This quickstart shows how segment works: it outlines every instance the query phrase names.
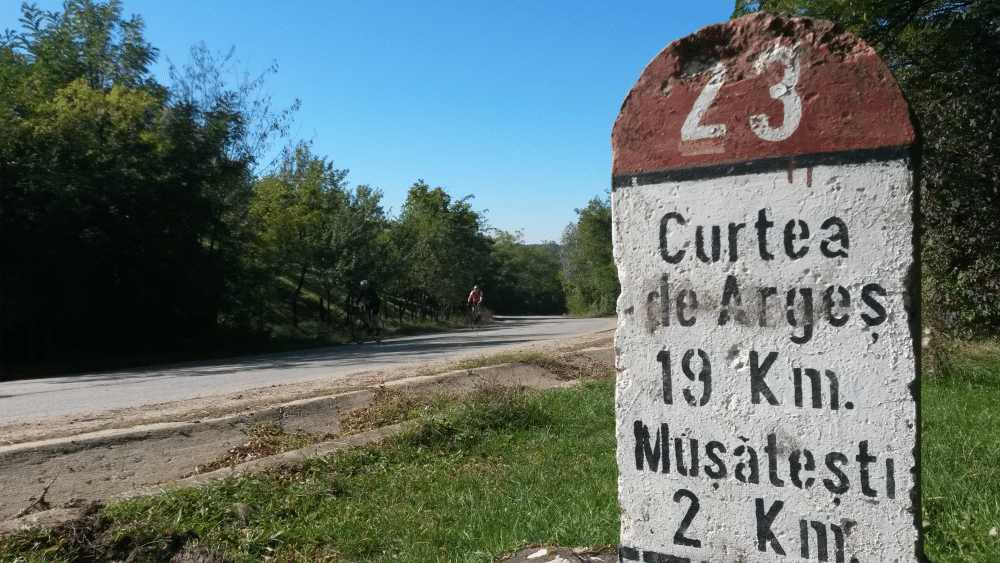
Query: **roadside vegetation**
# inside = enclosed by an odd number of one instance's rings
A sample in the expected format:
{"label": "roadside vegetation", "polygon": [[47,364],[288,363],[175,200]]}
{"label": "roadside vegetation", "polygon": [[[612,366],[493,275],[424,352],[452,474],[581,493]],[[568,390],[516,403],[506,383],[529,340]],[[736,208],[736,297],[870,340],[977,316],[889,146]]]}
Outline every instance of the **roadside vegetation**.
{"label": "roadside vegetation", "polygon": [[562,242],[564,250],[564,267],[560,273],[566,296],[566,307],[570,314],[581,316],[603,316],[615,314],[618,295],[621,288],[613,255],[612,234],[612,215],[610,194],[604,198],[594,197],[584,209],[576,209],[578,221],[567,226],[563,233]]}
{"label": "roadside vegetation", "polygon": [[1000,341],[991,341],[954,346],[948,361],[933,372],[925,372],[922,382],[922,508],[926,555],[934,562],[973,562],[1000,561],[1000,432],[1000,409]]}
{"label": "roadside vegetation", "polygon": [[[414,425],[402,434],[374,445],[311,459],[304,464],[239,478],[229,478],[207,486],[113,502],[93,512],[87,520],[52,532],[25,531],[0,541],[0,561],[94,561],[101,560],[164,561],[181,552],[205,561],[493,561],[499,556],[533,544],[584,546],[615,545],[619,531],[614,426],[614,371],[605,365],[577,387],[537,392],[498,387],[483,388],[460,400],[432,396],[409,398],[386,391],[371,409],[351,415],[353,431],[410,419]],[[580,376],[580,369],[562,360],[547,357],[543,362],[562,368],[566,377]],[[258,427],[265,440],[278,440],[279,429]],[[530,362],[543,361],[535,356],[520,358]]]}
{"label": "roadside vegetation", "polygon": [[[144,39],[142,17],[124,18],[122,1],[66,0],[63,12],[47,12],[25,2],[20,8],[22,28],[0,34],[0,235],[0,263],[19,266],[0,269],[0,340],[0,379],[103,369],[224,354],[271,351],[342,343],[358,284],[366,278],[378,288],[388,326],[397,333],[447,326],[459,318],[472,285],[483,287],[487,307],[497,314],[562,314],[566,309],[558,244],[527,245],[521,234],[490,229],[484,213],[472,207],[473,196],[456,197],[420,179],[406,188],[407,198],[395,217],[383,208],[380,188],[349,183],[348,170],[286,135],[298,107],[274,108],[264,85],[276,75],[276,65],[254,75],[236,73],[234,51],[216,53],[204,44],[193,46],[188,62],[170,68],[169,77],[154,77],[149,70],[159,53]],[[283,145],[279,158],[268,160]]]}

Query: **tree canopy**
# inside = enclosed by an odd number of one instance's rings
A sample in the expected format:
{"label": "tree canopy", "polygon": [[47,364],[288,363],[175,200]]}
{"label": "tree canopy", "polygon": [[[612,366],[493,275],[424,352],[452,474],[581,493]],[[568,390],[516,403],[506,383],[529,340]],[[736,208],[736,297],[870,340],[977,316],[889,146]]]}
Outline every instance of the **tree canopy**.
{"label": "tree canopy", "polygon": [[233,94],[220,90],[218,103],[208,112],[181,98],[169,103],[171,93],[148,73],[157,51],[144,40],[142,18],[123,19],[121,1],[66,0],[62,13],[42,13],[34,5],[22,4],[22,31],[7,30],[0,42],[0,169],[0,244],[3,354],[5,360],[39,360],[75,350],[96,355],[185,347],[214,341],[210,338],[246,299],[236,296],[247,287],[250,270],[239,259],[240,247],[250,240],[245,230],[253,158],[231,159],[232,147],[244,142],[245,124],[253,119],[243,106],[221,103]]}
{"label": "tree canopy", "polygon": [[522,232],[509,233],[504,231],[494,231],[491,237],[493,244],[493,262],[486,282],[489,288],[488,301],[490,307],[501,314],[563,314],[566,308],[566,299],[560,276],[561,266],[559,245],[553,242],[536,245],[525,244]]}
{"label": "tree canopy", "polygon": [[[121,0],[66,0],[63,12],[46,12],[22,3],[21,29],[0,36],[0,217],[0,357],[3,377],[10,366],[69,361],[80,369],[106,367],[105,359],[180,353],[211,353],[291,336],[305,341],[319,334],[335,334],[362,279],[373,281],[383,296],[385,314],[399,323],[403,316],[443,318],[460,310],[473,284],[483,287],[487,301],[503,313],[561,313],[565,306],[564,285],[559,283],[560,249],[556,244],[526,245],[520,235],[491,230],[482,211],[472,208],[472,195],[458,198],[419,179],[410,188],[398,217],[390,217],[382,207],[382,192],[367,185],[349,187],[347,173],[303,141],[286,147],[273,164],[260,162],[275,141],[285,136],[298,102],[278,111],[261,89],[276,65],[255,76],[230,77],[233,51],[216,56],[203,43],[192,48],[189,62],[170,68],[171,84],[161,85],[148,71],[159,52],[144,39],[142,18],[123,16]],[[597,311],[613,310],[614,273],[610,258],[610,207],[593,203],[582,214],[573,255],[592,262],[574,262],[579,295],[599,292]],[[598,267],[601,287],[593,290],[586,267]],[[608,245],[600,257],[592,238]]]}
{"label": "tree canopy", "polygon": [[615,313],[618,295],[621,289],[613,256],[611,200],[609,195],[606,199],[593,198],[585,208],[576,210],[578,221],[568,226],[564,232],[562,241],[564,256],[562,276],[564,289],[567,297],[567,307],[571,313],[581,315],[609,315]]}
{"label": "tree canopy", "polygon": [[482,280],[487,268],[490,248],[484,219],[480,213],[474,210],[469,202],[471,195],[455,201],[440,187],[432,189],[422,179],[412,185],[400,213],[398,226],[393,240],[406,267],[401,276],[410,290],[411,298],[441,308],[453,308],[462,302],[465,293]]}

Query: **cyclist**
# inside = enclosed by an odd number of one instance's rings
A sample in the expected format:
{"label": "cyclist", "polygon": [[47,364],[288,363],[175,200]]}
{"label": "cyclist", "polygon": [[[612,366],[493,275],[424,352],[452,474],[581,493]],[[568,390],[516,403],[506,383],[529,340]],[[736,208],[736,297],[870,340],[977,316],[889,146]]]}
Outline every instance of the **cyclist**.
{"label": "cyclist", "polygon": [[483,293],[476,284],[471,291],[467,300],[467,305],[469,305],[472,310],[474,317],[479,317],[481,306],[483,299]]}
{"label": "cyclist", "polygon": [[371,315],[373,319],[377,317],[380,311],[381,301],[373,284],[366,280],[360,282],[360,291],[356,302],[362,306],[367,313]]}

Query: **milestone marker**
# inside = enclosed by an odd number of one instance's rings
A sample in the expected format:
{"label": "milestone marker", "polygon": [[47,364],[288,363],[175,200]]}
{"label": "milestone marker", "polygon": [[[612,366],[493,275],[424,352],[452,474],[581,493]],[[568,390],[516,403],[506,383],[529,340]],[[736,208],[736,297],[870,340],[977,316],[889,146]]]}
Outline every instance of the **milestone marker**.
{"label": "milestone marker", "polygon": [[626,99],[612,131],[614,252],[622,287],[616,340],[618,379],[616,396],[622,562],[768,562],[810,560],[846,563],[916,562],[922,559],[919,528],[918,277],[913,223],[915,199],[911,153],[915,135],[907,106],[892,75],[868,45],[827,21],[760,13],[705,28],[668,46],[648,65]]}

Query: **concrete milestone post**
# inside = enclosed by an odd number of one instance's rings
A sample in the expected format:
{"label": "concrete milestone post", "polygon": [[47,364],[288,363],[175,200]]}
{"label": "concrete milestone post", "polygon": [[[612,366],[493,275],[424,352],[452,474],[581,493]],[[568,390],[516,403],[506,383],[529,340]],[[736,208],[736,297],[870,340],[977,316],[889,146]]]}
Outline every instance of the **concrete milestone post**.
{"label": "concrete milestone post", "polygon": [[910,148],[915,140],[908,109],[891,74],[869,46],[828,22],[773,14],[756,14],[703,29],[670,45],[649,64],[626,99],[612,132],[614,251],[622,286],[616,340],[618,381],[616,397],[622,560],[650,562],[740,562],[815,561],[874,563],[922,561],[919,531],[918,346],[918,278],[913,220],[915,195]]}

